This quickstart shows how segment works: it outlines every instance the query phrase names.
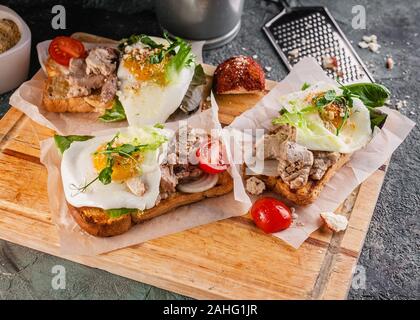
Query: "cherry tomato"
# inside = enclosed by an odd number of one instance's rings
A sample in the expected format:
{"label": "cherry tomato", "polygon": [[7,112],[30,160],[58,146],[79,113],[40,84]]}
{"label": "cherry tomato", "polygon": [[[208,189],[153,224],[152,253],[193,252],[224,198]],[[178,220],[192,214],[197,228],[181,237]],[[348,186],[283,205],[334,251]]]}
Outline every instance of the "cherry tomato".
{"label": "cherry tomato", "polygon": [[54,38],[50,44],[48,51],[51,58],[58,63],[65,66],[68,66],[71,58],[79,58],[85,56],[85,49],[82,42],[79,41],[70,37],[64,36],[59,36]]}
{"label": "cherry tomato", "polygon": [[223,151],[223,148],[220,142],[216,141],[212,141],[214,142],[209,142],[204,144],[197,150],[196,155],[198,159],[199,163],[199,168],[205,172],[211,174],[215,174],[220,173],[226,170],[229,165],[226,160],[226,155]]}
{"label": "cherry tomato", "polygon": [[274,233],[286,229],[291,225],[292,219],[291,210],[282,202],[274,198],[270,197],[265,197],[257,200],[253,205],[251,209],[251,215],[256,225],[266,233]]}

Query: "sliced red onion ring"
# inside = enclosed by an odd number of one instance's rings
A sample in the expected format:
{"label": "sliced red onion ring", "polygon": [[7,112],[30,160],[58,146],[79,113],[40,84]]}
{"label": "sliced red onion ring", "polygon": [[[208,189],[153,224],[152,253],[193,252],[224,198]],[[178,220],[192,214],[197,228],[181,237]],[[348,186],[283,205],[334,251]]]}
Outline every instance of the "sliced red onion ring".
{"label": "sliced red onion ring", "polygon": [[183,184],[179,184],[177,187],[178,190],[185,193],[194,193],[206,191],[214,187],[217,183],[218,179],[218,175],[216,174],[204,174],[201,178],[195,181],[188,183]]}

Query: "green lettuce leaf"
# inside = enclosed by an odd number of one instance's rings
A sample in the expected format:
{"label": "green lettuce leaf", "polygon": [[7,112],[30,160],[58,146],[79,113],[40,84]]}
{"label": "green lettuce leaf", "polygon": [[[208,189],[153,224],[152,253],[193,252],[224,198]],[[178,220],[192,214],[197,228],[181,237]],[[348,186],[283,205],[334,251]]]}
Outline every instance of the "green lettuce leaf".
{"label": "green lettuce leaf", "polygon": [[373,129],[375,126],[382,127],[386,120],[387,116],[386,114],[380,111],[375,109],[376,108],[384,105],[386,101],[390,98],[390,92],[385,86],[375,83],[357,83],[348,85],[341,86],[342,89],[350,92],[352,96],[360,99],[368,109],[370,113],[371,128]]}
{"label": "green lettuce leaf", "polygon": [[105,210],[105,211],[109,216],[111,218],[118,218],[124,215],[133,213],[139,210],[137,209],[123,208],[119,208],[117,209],[113,209]]}
{"label": "green lettuce leaf", "polygon": [[174,41],[173,41],[168,49],[169,52],[176,52],[176,54],[172,56],[168,63],[165,67],[165,76],[167,83],[172,82],[176,80],[181,70],[187,67],[191,67],[194,63],[195,57],[192,52],[191,46],[186,42],[180,38],[176,37]]}
{"label": "green lettuce leaf", "polygon": [[379,84],[373,83],[356,83],[352,84],[343,86],[341,87],[348,90],[352,93],[352,95],[356,96],[368,107],[374,108],[379,107],[384,105],[386,101],[390,96],[390,91],[384,86]]}
{"label": "green lettuce leaf", "polygon": [[57,147],[61,153],[62,154],[69,148],[72,142],[77,141],[85,141],[93,138],[93,136],[73,135],[64,136],[58,135],[54,135],[54,141]]}
{"label": "green lettuce leaf", "polygon": [[116,98],[115,97],[114,102],[112,108],[108,109],[106,109],[104,114],[98,118],[100,119],[100,120],[104,122],[114,122],[121,121],[126,119],[126,116],[125,111],[120,101]]}

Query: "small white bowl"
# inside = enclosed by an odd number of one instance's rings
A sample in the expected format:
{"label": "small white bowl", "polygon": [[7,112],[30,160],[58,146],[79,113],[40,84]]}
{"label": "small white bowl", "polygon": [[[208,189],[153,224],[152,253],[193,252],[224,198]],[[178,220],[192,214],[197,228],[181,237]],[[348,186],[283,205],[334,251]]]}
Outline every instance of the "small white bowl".
{"label": "small white bowl", "polygon": [[20,30],[21,35],[21,39],[15,46],[0,54],[0,95],[17,87],[27,79],[30,61],[31,39],[31,33],[29,27],[17,13],[7,7],[0,5],[0,19],[8,19],[14,21]]}

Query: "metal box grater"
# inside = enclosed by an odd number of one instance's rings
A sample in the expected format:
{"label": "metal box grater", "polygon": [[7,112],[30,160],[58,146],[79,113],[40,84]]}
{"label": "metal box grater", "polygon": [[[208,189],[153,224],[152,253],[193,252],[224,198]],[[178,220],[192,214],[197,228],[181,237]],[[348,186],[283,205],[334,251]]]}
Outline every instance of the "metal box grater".
{"label": "metal box grater", "polygon": [[[330,77],[334,79],[339,78],[341,83],[366,82],[374,82],[373,78],[329,12],[325,7],[298,7],[290,8],[282,1],[285,9],[264,25],[263,29],[283,61],[289,70],[299,61],[304,57],[311,56],[315,58],[322,67],[323,56],[336,57],[338,66],[336,70],[329,69],[325,70]],[[289,56],[289,52],[298,48],[298,53],[296,57]]]}

